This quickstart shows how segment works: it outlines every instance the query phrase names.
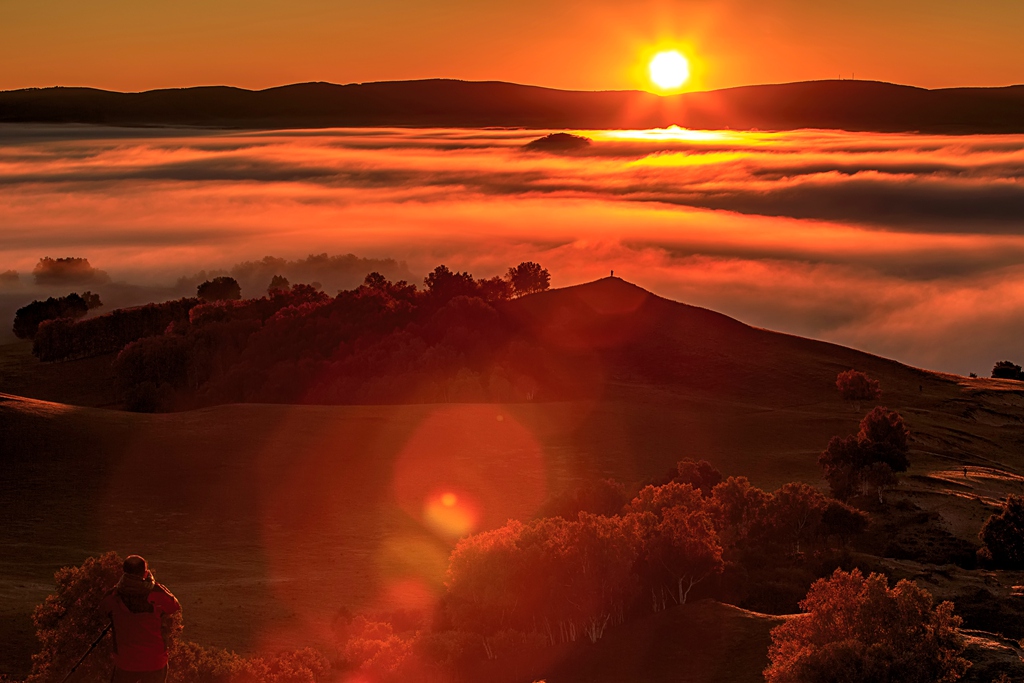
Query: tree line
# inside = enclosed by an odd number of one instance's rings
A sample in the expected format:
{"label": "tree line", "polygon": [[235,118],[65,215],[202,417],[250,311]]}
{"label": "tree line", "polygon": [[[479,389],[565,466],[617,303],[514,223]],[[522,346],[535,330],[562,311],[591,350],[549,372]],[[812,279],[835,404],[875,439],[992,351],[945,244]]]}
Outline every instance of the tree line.
{"label": "tree line", "polygon": [[34,339],[40,326],[44,323],[58,319],[66,319],[77,320],[87,315],[89,311],[102,306],[99,295],[86,290],[83,294],[73,293],[63,297],[50,297],[45,300],[37,300],[17,310],[13,325],[13,331],[16,337],[23,339]]}
{"label": "tree line", "polygon": [[35,336],[34,352],[41,360],[56,361],[117,352],[114,368],[116,389],[128,409],[144,411],[166,410],[229,402],[285,402],[334,403],[473,400],[531,400],[543,385],[557,392],[560,374],[552,354],[518,333],[517,322],[503,312],[501,303],[549,288],[550,273],[537,263],[523,262],[500,277],[477,280],[470,274],[438,266],[425,278],[423,289],[404,281],[394,282],[371,272],[360,287],[331,296],[307,284],[290,284],[284,277],[273,277],[265,297],[241,300],[237,282],[225,276],[199,284],[197,297],[127,309],[85,320],[61,317],[41,323]]}

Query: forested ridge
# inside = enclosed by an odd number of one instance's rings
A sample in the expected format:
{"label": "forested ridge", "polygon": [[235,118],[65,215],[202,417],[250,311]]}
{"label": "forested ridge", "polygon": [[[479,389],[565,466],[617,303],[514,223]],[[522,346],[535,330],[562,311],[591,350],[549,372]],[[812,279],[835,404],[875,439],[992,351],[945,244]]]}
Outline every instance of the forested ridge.
{"label": "forested ridge", "polygon": [[240,300],[237,285],[211,296],[219,279],[200,285],[198,297],[122,310],[84,320],[62,317],[39,323],[33,353],[43,361],[60,361],[114,352],[118,394],[127,408],[144,411],[179,409],[228,402],[375,403],[423,401],[532,400],[542,393],[549,397],[570,395],[577,377],[562,361],[522,332],[522,325],[501,306],[511,298],[547,289],[549,275],[538,264],[522,263],[504,277],[479,280],[441,265],[425,278],[423,289],[402,281],[395,283],[373,272],[360,287],[331,296],[310,285],[292,285],[277,277],[264,297]]}

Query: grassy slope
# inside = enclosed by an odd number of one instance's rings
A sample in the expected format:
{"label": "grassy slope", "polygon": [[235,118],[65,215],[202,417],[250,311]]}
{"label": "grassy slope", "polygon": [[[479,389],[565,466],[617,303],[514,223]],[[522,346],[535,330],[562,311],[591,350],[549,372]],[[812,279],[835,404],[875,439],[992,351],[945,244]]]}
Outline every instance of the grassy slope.
{"label": "grassy slope", "polygon": [[[597,372],[588,400],[507,405],[305,406],[233,405],[168,415],[139,415],[5,396],[0,402],[0,441],[4,474],[0,485],[0,582],[2,671],[22,669],[32,648],[27,613],[49,590],[52,570],[105,550],[143,553],[183,601],[191,638],[243,650],[323,642],[335,610],[425,600],[438,585],[450,542],[428,531],[418,507],[403,498],[413,484],[451,485],[478,498],[484,527],[531,514],[540,499],[590,476],[610,476],[633,483],[661,474],[682,456],[707,458],[726,474],[742,474],[766,489],[795,479],[821,485],[815,458],[832,435],[853,432],[870,405],[852,406],[839,400],[833,384],[836,372],[854,366],[882,380],[884,403],[904,414],[914,433],[911,473],[904,486],[936,499],[953,533],[968,539],[991,499],[949,496],[939,474],[965,463],[1003,473],[1020,472],[1024,397],[1013,382],[964,380],[928,373],[841,347],[750,328],[717,314],[659,299],[618,280],[609,279],[520,301],[519,314],[552,343],[577,348]],[[411,581],[424,587],[418,594],[396,592]]]}

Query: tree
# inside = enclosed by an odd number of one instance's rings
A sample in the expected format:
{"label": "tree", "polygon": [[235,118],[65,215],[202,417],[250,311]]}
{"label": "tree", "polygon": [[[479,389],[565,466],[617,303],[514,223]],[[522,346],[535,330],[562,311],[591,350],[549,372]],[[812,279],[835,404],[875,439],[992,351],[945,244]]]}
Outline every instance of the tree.
{"label": "tree", "polygon": [[523,262],[517,266],[509,269],[506,275],[506,279],[511,285],[515,297],[519,297],[534,293],[545,291],[550,288],[550,273],[535,262]]}
{"label": "tree", "polygon": [[593,641],[600,639],[607,625],[621,621],[636,585],[632,574],[640,543],[637,525],[616,517],[606,517],[581,513],[574,522],[556,518],[535,520],[526,525],[512,520],[504,527],[460,540],[451,554],[446,581],[448,610],[456,627],[490,636],[507,630],[528,631],[543,629],[551,642],[576,640],[584,635]]}
{"label": "tree", "polygon": [[1013,569],[1024,569],[1024,496],[1012,495],[1007,496],[999,512],[991,516],[982,527],[979,536],[984,545],[993,564],[1000,568]]}
{"label": "tree", "polygon": [[488,279],[478,281],[479,295],[487,301],[503,301],[512,298],[514,290],[512,284],[508,281],[496,276]]}
{"label": "tree", "polygon": [[823,475],[829,485],[831,493],[834,497],[840,500],[847,500],[857,493],[861,485],[860,474],[863,467],[864,455],[856,436],[851,435],[846,437],[834,436],[829,442],[825,450],[819,457],[818,462],[823,471]]}
{"label": "tree", "polygon": [[241,299],[241,289],[239,284],[233,277],[221,276],[204,282],[197,287],[197,296],[205,301],[210,302]]}
{"label": "tree", "polygon": [[871,400],[877,399],[881,394],[879,383],[864,373],[852,369],[838,374],[836,380],[836,385],[843,399],[852,401]]}
{"label": "tree", "polygon": [[708,504],[708,510],[719,534],[725,541],[734,544],[747,536],[752,524],[762,516],[763,512],[771,498],[770,494],[752,485],[746,477],[731,477],[714,486]]}
{"label": "tree", "polygon": [[996,378],[1019,380],[1024,379],[1024,374],[1020,365],[1015,364],[1011,361],[1000,361],[995,364],[992,370],[991,377]]}
{"label": "tree", "polygon": [[417,293],[416,286],[408,283],[404,280],[393,283],[383,275],[377,272],[371,272],[365,278],[360,290],[365,290],[382,294],[396,301],[403,301],[412,304],[416,299]]}
{"label": "tree", "polygon": [[879,504],[884,504],[883,492],[888,489],[895,487],[898,481],[890,465],[884,462],[876,462],[870,464],[863,469],[860,476],[864,486],[875,490],[878,497]]}
{"label": "tree", "polygon": [[678,462],[676,468],[677,473],[673,480],[679,483],[689,484],[694,488],[699,490],[705,497],[710,495],[713,488],[722,481],[722,474],[706,460],[695,461],[686,457]]}
{"label": "tree", "polygon": [[830,578],[816,581],[799,605],[805,614],[788,620],[771,631],[772,642],[769,648],[769,664],[764,673],[767,683],[859,683],[865,681],[899,681],[903,683],[952,683],[960,678],[971,664],[961,656],[965,642],[957,629],[963,621],[954,614],[952,602],[944,602],[934,607],[932,596],[911,581],[903,580],[890,590],[885,576],[873,573],[865,578],[858,569],[848,572],[836,570]]}
{"label": "tree", "polygon": [[819,464],[834,496],[841,500],[846,500],[867,485],[877,488],[880,499],[882,489],[894,485],[896,481],[893,473],[906,471],[909,466],[909,432],[902,417],[896,412],[883,407],[876,407],[860,422],[860,430],[856,436],[833,437],[819,458]]}
{"label": "tree", "polygon": [[801,544],[808,544],[820,536],[822,517],[827,505],[827,499],[813,487],[802,483],[787,483],[771,495],[756,522],[754,535],[758,538],[759,546],[766,548],[773,546],[791,549],[797,553],[801,552]]}
{"label": "tree", "polygon": [[695,490],[690,484],[682,484],[675,481],[661,486],[650,485],[643,488],[629,504],[627,511],[636,513],[647,512],[653,513],[660,518],[665,510],[671,508],[684,508],[690,510],[704,510],[705,504],[699,491]]}
{"label": "tree", "polygon": [[77,321],[66,318],[60,318],[42,322],[34,339],[33,354],[43,361],[65,360],[118,352],[128,344],[144,337],[163,334],[171,325],[187,324],[191,310],[201,303],[199,299],[191,298],[124,309],[117,309],[108,314]]}
{"label": "tree", "polygon": [[702,510],[691,510],[681,507],[665,508],[660,520],[650,512],[628,515],[625,522],[637,524],[642,542],[638,563],[642,581],[650,592],[655,611],[666,608],[669,599],[684,605],[692,588],[712,574],[723,572],[722,549],[710,517]]}
{"label": "tree", "polygon": [[86,291],[80,295],[86,303],[88,309],[91,310],[103,306],[101,301],[99,295],[90,291]]}
{"label": "tree", "polygon": [[269,283],[267,290],[268,295],[272,296],[275,294],[286,292],[291,289],[291,285],[288,279],[281,275],[274,275]]}
{"label": "tree", "polygon": [[458,296],[475,296],[478,291],[477,284],[472,275],[467,272],[454,272],[444,265],[439,265],[423,280],[428,294],[442,302],[447,301]]}
{"label": "tree", "polygon": [[561,526],[553,564],[563,567],[560,592],[571,624],[578,625],[591,642],[595,642],[602,637],[607,626],[623,622],[626,605],[635,595],[635,581],[632,573],[637,557],[640,542],[633,525],[623,524],[622,518],[593,515],[584,512],[579,515],[578,520]]}
{"label": "tree", "polygon": [[857,439],[868,450],[869,462],[882,462],[890,466],[894,472],[904,472],[909,468],[908,447],[909,430],[900,414],[884,407],[876,407],[861,421]]}

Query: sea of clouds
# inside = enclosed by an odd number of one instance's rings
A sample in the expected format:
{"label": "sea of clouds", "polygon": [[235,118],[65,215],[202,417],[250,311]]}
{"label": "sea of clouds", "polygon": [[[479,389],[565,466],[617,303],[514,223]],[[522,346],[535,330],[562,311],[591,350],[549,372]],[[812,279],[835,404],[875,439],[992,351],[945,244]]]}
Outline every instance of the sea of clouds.
{"label": "sea of clouds", "polygon": [[[98,290],[108,307],[185,294],[208,274],[240,273],[245,296],[261,295],[270,270],[282,270],[292,281],[315,280],[329,290],[358,285],[368,268],[416,281],[438,263],[488,278],[523,260],[538,260],[550,270],[556,287],[606,276],[611,271],[662,296],[716,309],[751,324],[846,344],[922,367],[985,376],[997,359],[1024,361],[1024,136],[939,136],[835,132],[576,131],[594,141],[580,154],[524,152],[523,145],[549,131],[497,130],[320,130],[243,132],[50,126],[2,126],[0,135],[0,316],[9,320],[15,308],[37,297],[80,289]],[[41,257],[85,257],[110,280],[93,286],[36,283],[32,271]]]}

